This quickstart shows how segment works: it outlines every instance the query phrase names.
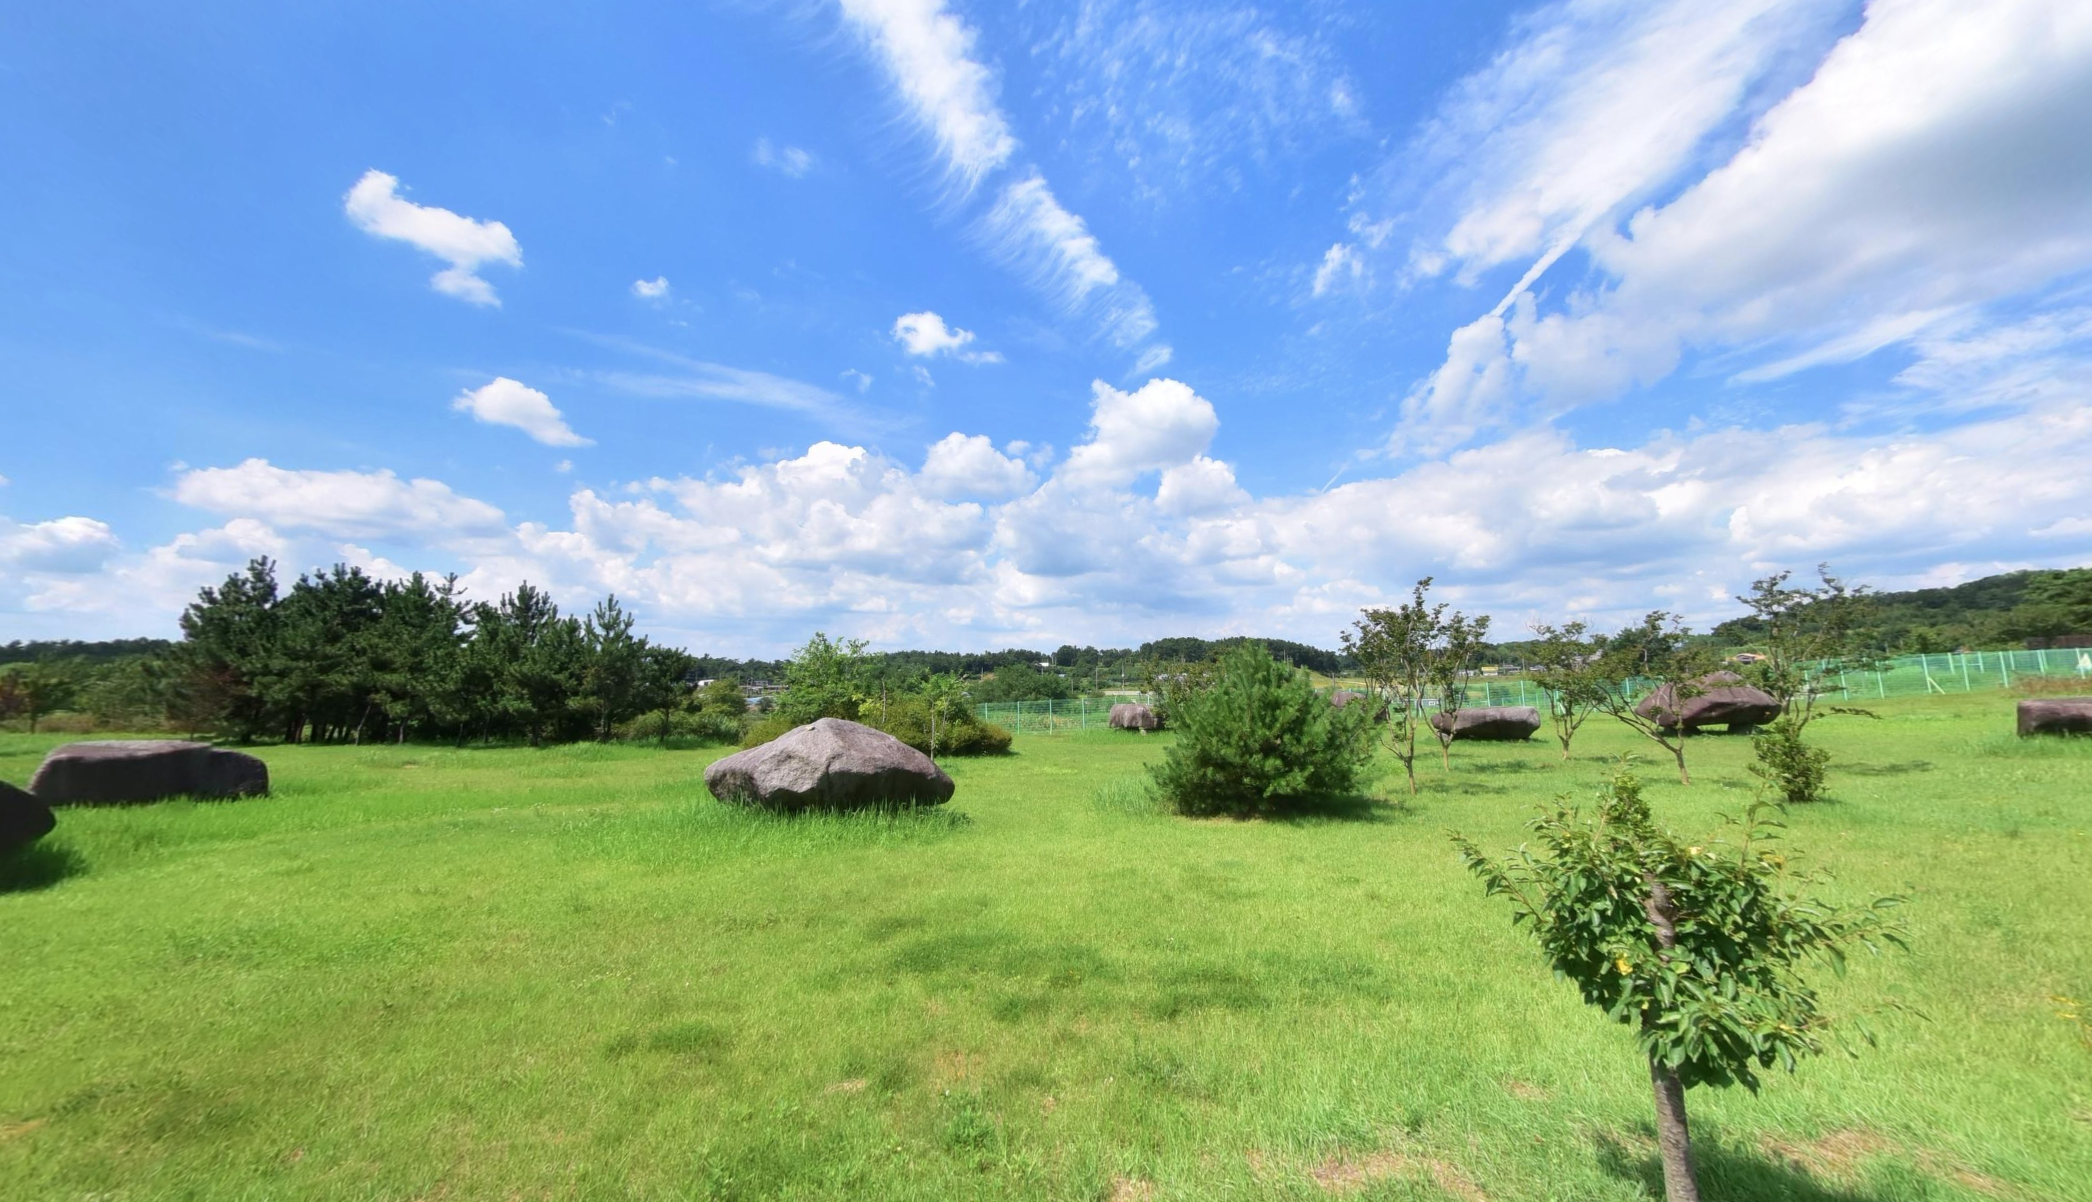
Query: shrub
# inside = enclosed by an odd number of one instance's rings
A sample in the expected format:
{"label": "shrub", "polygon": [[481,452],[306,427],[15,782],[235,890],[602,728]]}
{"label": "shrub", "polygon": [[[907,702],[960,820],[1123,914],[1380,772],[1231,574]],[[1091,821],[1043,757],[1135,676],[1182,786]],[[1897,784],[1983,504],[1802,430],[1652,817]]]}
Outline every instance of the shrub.
{"label": "shrub", "polygon": [[1798,724],[1784,715],[1762,729],[1753,739],[1754,761],[1748,769],[1780,793],[1785,801],[1798,804],[1818,801],[1822,797],[1827,775],[1828,751],[1805,743]]}
{"label": "shrub", "polygon": [[[936,751],[938,756],[970,756],[1008,753],[1012,740],[1010,732],[1002,727],[982,721],[970,710],[962,708],[939,720]],[[928,702],[919,697],[899,697],[888,700],[883,706],[876,702],[866,705],[860,719],[926,754],[930,753],[930,712]]]}
{"label": "shrub", "polygon": [[1333,707],[1314,690],[1309,676],[1277,661],[1259,644],[1241,644],[1225,652],[1203,687],[1172,699],[1171,723],[1179,735],[1162,763],[1151,768],[1161,793],[1181,814],[1253,814],[1281,807],[1291,801],[1354,791],[1372,750],[1371,722],[1367,706]]}
{"label": "shrub", "polygon": [[801,724],[782,713],[771,713],[749,724],[739,743],[742,748],[752,748],[771,741]]}
{"label": "shrub", "polygon": [[[743,722],[735,716],[710,710],[678,710],[667,713],[666,738],[715,743],[736,742],[743,737]],[[626,741],[657,740],[663,738],[663,713],[655,712],[637,717],[617,726],[615,732],[617,738]]]}

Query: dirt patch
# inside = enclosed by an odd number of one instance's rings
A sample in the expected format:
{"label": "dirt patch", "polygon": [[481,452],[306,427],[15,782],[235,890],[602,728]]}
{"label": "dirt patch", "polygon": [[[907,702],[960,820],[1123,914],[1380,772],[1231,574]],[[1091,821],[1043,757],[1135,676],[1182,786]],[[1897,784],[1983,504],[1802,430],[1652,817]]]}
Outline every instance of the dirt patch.
{"label": "dirt patch", "polygon": [[1120,1175],[1113,1178],[1111,1192],[1109,1196],[1110,1202],[1149,1202],[1156,1197],[1156,1187],[1154,1183],[1140,1178]]}
{"label": "dirt patch", "polygon": [[1466,1173],[1451,1163],[1431,1157],[1413,1156],[1382,1149],[1362,1158],[1332,1157],[1309,1170],[1309,1178],[1325,1192],[1340,1194],[1356,1192],[1379,1180],[1401,1176],[1428,1176],[1442,1192],[1467,1202],[1486,1202],[1486,1195]]}
{"label": "dirt patch", "polygon": [[936,1088],[941,1089],[968,1082],[979,1075],[982,1059],[978,1054],[961,1051],[946,1051],[938,1054],[935,1058],[932,1082]]}
{"label": "dirt patch", "polygon": [[0,1141],[10,1140],[33,1133],[47,1124],[48,1119],[39,1118],[11,1124],[0,1124]]}
{"label": "dirt patch", "polygon": [[825,1092],[831,1094],[854,1094],[859,1093],[866,1089],[868,1085],[867,1080],[862,1078],[852,1078],[833,1083],[827,1086]]}
{"label": "dirt patch", "polygon": [[1550,1092],[1535,1084],[1517,1079],[1507,1080],[1504,1086],[1506,1092],[1515,1098],[1524,1101],[1543,1101],[1550,1100],[1552,1096]]}
{"label": "dirt patch", "polygon": [[1814,1140],[1786,1139],[1770,1135],[1760,1138],[1760,1149],[1768,1156],[1814,1175],[1846,1179],[1856,1176],[1862,1164],[1867,1160],[1894,1149],[1895,1144],[1878,1134],[1858,1129],[1832,1131]]}

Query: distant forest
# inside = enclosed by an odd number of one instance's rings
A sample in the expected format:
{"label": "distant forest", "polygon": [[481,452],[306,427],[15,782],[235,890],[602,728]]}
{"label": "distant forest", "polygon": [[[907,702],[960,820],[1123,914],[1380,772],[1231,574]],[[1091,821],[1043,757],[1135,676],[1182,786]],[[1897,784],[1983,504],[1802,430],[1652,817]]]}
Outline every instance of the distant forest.
{"label": "distant forest", "polygon": [[[1958,648],[2009,646],[2031,639],[2092,632],[2092,568],[2007,572],[1955,586],[1873,594],[1873,643],[1889,653],[1939,652]],[[1129,649],[1065,644],[1053,651],[1021,648],[974,652],[907,650],[870,653],[874,675],[899,681],[944,672],[967,678],[1004,677],[1002,685],[987,680],[972,690],[977,701],[1073,695],[1084,687],[1137,681],[1152,665],[1209,661],[1239,641],[1259,642],[1279,659],[1325,674],[1343,674],[1355,666],[1343,653],[1283,639],[1210,639],[1180,636],[1151,640]],[[0,665],[63,660],[89,667],[168,656],[178,644],[164,639],[138,638],[101,641],[13,641],[0,645]],[[785,664],[780,660],[705,655],[691,657],[695,678],[735,679],[745,683],[782,681]],[[1705,637],[1722,648],[1747,649],[1760,632],[1751,618],[1740,618],[1717,624]],[[1524,641],[1507,640],[1492,644],[1483,659],[1513,664],[1523,662]]]}

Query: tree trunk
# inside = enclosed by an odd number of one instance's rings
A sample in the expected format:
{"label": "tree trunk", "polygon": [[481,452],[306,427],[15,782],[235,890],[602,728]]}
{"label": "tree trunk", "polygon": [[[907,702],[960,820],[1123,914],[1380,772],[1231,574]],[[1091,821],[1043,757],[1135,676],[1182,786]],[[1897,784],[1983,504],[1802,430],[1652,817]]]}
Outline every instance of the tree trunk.
{"label": "tree trunk", "polygon": [[1676,761],[1682,785],[1690,786],[1692,782],[1687,769],[1684,748],[1682,742],[1677,746],[1670,748]]}
{"label": "tree trunk", "polygon": [[1684,1088],[1677,1074],[1663,1066],[1652,1056],[1649,1063],[1657,1121],[1657,1130],[1667,1202],[1700,1202],[1688,1130]]}
{"label": "tree trunk", "polygon": [[[1683,1083],[1675,1071],[1665,1066],[1652,1053],[1649,1063],[1667,1202],[1700,1202],[1690,1143]],[[1644,899],[1645,913],[1654,927],[1661,961],[1668,962],[1676,945],[1675,910],[1668,887],[1651,873],[1643,876],[1650,893]],[[1654,1020],[1648,1011],[1642,1012],[1645,1027]]]}

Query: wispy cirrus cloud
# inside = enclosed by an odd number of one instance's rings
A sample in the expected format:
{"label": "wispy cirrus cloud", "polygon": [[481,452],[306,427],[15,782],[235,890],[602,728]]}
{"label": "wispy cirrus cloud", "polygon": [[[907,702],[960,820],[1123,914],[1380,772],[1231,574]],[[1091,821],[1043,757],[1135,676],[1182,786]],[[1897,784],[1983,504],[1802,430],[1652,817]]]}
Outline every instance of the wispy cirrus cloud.
{"label": "wispy cirrus cloud", "polygon": [[[962,197],[970,196],[995,174],[1014,169],[1020,144],[996,98],[996,75],[975,56],[976,33],[941,0],[838,0],[845,20],[875,54],[912,120],[935,141],[944,177]],[[1062,205],[1038,169],[1029,167],[998,189],[993,203],[975,227],[985,246],[1071,314],[1084,314],[1115,347],[1132,350],[1147,340],[1159,327],[1151,300],[1138,284],[1124,277],[1082,218]]]}

